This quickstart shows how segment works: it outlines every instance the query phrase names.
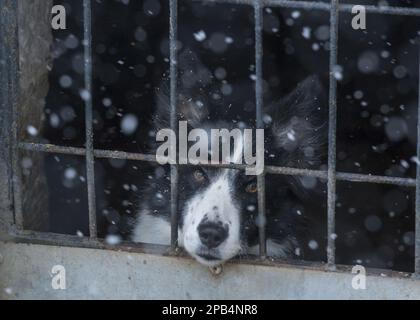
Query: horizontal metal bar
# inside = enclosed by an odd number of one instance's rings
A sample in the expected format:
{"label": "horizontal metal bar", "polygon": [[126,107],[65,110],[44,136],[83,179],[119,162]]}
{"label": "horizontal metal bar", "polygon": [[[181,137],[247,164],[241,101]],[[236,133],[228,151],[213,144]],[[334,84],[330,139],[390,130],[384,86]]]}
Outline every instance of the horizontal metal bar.
{"label": "horizontal metal bar", "polygon": [[404,187],[415,187],[416,183],[416,179],[408,178],[392,177],[373,175],[338,172],[337,173],[337,180],[344,181],[352,182],[371,183],[381,184],[394,185]]}
{"label": "horizontal metal bar", "polygon": [[97,238],[85,237],[81,237],[73,235],[58,234],[54,233],[23,230],[15,229],[14,233],[10,235],[15,243],[27,243],[45,245],[53,245],[67,247],[85,248],[109,250],[118,250],[128,252],[146,253],[153,254],[168,255],[170,252],[170,247],[156,244],[145,244],[126,242],[122,242],[117,245],[110,245],[106,243],[106,240]]}
{"label": "horizontal metal bar", "polygon": [[[366,12],[368,13],[381,14],[391,15],[412,16],[420,16],[420,8],[397,7],[391,6],[381,6],[365,5]],[[339,5],[339,12],[344,12],[351,13],[353,8],[356,5],[352,4],[343,4]]]}
{"label": "horizontal metal bar", "polygon": [[[416,187],[416,180],[411,178],[392,177],[364,174],[337,172],[336,180],[352,182],[383,184],[405,187]],[[19,144],[19,148],[29,151],[78,156],[85,156],[85,148],[66,147],[48,144],[27,143],[23,142]],[[156,163],[156,156],[147,154],[135,153],[130,153],[121,151],[101,150],[94,149],[94,153],[95,157],[101,159],[115,159]],[[275,166],[266,166],[264,171],[268,174],[281,175],[300,176],[313,177],[326,180],[328,175],[328,171],[295,168]],[[245,170],[247,166],[234,164],[207,164],[206,167],[227,168],[239,170]]]}
{"label": "horizontal metal bar", "polygon": [[[70,147],[53,145],[51,144],[21,143],[20,143],[19,147],[24,150],[37,152],[52,153],[67,155],[80,156],[85,156],[86,152],[85,148]],[[150,162],[156,162],[156,156],[137,153],[129,153],[121,151],[107,150],[99,150],[95,149],[94,154],[96,158],[98,158],[128,160]]]}
{"label": "horizontal metal bar", "polygon": [[[328,3],[321,3],[314,1],[313,2],[309,1],[301,1],[279,0],[262,0],[263,6],[283,7],[288,8],[305,9],[309,10],[312,9],[329,10],[330,7]],[[226,3],[235,4],[250,5],[254,5],[254,0],[193,0],[193,1],[205,3],[221,3],[219,4]]]}
{"label": "horizontal metal bar", "polygon": [[[319,2],[315,1],[303,1],[281,0],[263,0],[264,6],[278,7],[294,9],[315,10],[330,11],[331,7],[330,3]],[[383,6],[365,5],[366,11],[368,13],[384,14],[391,15],[414,16],[420,16],[420,8],[414,8],[391,6]],[[248,5],[253,5],[253,0],[192,0],[206,3],[226,3]],[[344,12],[351,13],[352,9],[355,4],[343,4],[339,5],[339,12]]]}

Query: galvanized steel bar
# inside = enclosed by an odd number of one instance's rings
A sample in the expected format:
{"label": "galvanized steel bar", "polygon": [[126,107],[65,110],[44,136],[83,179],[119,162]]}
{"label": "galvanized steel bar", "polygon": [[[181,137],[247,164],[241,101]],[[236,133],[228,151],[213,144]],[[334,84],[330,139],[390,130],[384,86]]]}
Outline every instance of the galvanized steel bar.
{"label": "galvanized steel bar", "polygon": [[[263,5],[266,6],[286,8],[293,9],[312,10],[331,11],[331,5],[330,3],[314,1],[304,1],[282,0],[263,0]],[[420,8],[416,8],[392,6],[380,5],[381,6],[369,5],[364,5],[367,13],[382,14],[390,15],[411,16],[420,16]],[[246,5],[253,5],[253,0],[192,0],[194,1],[198,1],[206,3],[226,3]],[[342,4],[338,6],[339,12],[351,13],[353,8],[356,4]]]}
{"label": "galvanized steel bar", "polygon": [[[170,119],[171,129],[177,132],[178,124],[177,101],[178,101],[177,96],[178,67],[177,46],[178,14],[178,0],[169,0],[170,12],[170,32],[169,36],[170,48],[170,105],[171,103]],[[171,165],[171,219],[171,247],[173,251],[176,250],[178,243],[178,195],[179,173],[177,165]]]}
{"label": "galvanized steel bar", "polygon": [[417,157],[416,178],[415,201],[415,275],[420,278],[420,164],[418,159],[420,158],[420,43],[419,46],[419,54],[418,59],[419,57],[418,65],[419,63],[418,78],[418,99],[417,122]]}
{"label": "galvanized steel bar", "polygon": [[18,27],[18,1],[4,0],[0,1],[1,13],[0,20],[1,26],[1,40],[0,51],[1,77],[7,82],[1,84],[1,92],[2,104],[4,108],[10,108],[12,117],[11,132],[11,152],[13,197],[14,219],[15,225],[21,230],[24,226],[22,195],[22,184],[21,169],[19,164],[18,131],[19,110],[18,109],[19,73],[19,50]]}
{"label": "galvanized steel bar", "polygon": [[[337,180],[343,181],[363,183],[367,183],[384,184],[405,187],[416,187],[416,180],[411,178],[390,177],[374,175],[341,172],[337,172],[336,176]],[[85,156],[86,152],[84,148],[67,147],[48,144],[26,143],[21,141],[18,148],[29,151],[80,156]],[[156,156],[151,154],[131,153],[120,151],[94,149],[94,157],[102,159],[115,159],[135,161],[150,162],[156,163]],[[279,175],[302,176],[313,177],[327,180],[328,175],[327,171],[274,166],[266,166],[264,171],[268,174]],[[245,170],[247,166],[234,164],[209,164],[204,166],[219,168],[227,168],[241,170]]]}
{"label": "galvanized steel bar", "polygon": [[87,181],[88,201],[90,237],[95,238],[97,237],[96,208],[95,176],[94,169],[94,160],[93,125],[93,105],[92,82],[92,13],[91,0],[83,0],[84,26],[84,68],[85,66],[84,75],[85,87],[82,96],[85,103],[85,115],[86,137],[86,169]]}
{"label": "galvanized steel bar", "polygon": [[[263,7],[262,0],[254,0],[254,11],[255,43],[255,54],[256,76],[255,84],[256,104],[256,125],[258,129],[264,129],[263,116],[263,41],[262,37],[263,21]],[[258,221],[259,237],[260,257],[264,259],[267,253],[266,244],[266,205],[265,182],[265,172],[257,176],[258,202]]]}
{"label": "galvanized steel bar", "polygon": [[328,214],[327,223],[328,236],[327,245],[327,261],[330,266],[335,266],[335,226],[336,204],[336,143],[337,121],[337,82],[335,73],[337,68],[338,34],[338,0],[331,0],[330,25],[330,75],[329,80],[330,84],[329,95],[329,120],[328,143],[328,180],[327,185],[328,189],[327,200],[327,216]]}
{"label": "galvanized steel bar", "polygon": [[[13,2],[9,1],[0,0],[0,95],[0,187],[1,191],[0,196],[0,234],[5,230],[15,223],[15,219],[13,209],[13,187],[12,148],[13,140],[11,136],[11,131],[13,120],[13,107],[15,106],[16,94],[12,94],[14,90],[10,90],[10,84],[16,81],[16,74],[11,73],[9,67],[11,64],[7,61],[11,58],[16,60],[17,56],[13,51],[17,49],[17,45],[10,45],[16,42],[16,14],[7,7]],[[11,15],[14,22],[9,22]]]}

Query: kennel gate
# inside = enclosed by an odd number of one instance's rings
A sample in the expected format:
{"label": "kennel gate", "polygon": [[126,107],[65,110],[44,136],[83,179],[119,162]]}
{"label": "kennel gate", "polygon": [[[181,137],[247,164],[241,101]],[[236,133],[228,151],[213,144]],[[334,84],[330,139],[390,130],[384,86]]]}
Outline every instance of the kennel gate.
{"label": "kennel gate", "polygon": [[[4,240],[14,243],[25,243],[76,248],[107,249],[113,251],[134,252],[146,254],[163,254],[172,257],[185,255],[177,248],[178,165],[171,165],[171,243],[169,247],[153,245],[124,243],[116,246],[109,246],[102,240],[97,238],[96,217],[95,173],[94,163],[96,159],[115,159],[156,162],[154,155],[95,149],[93,143],[92,70],[92,40],[91,23],[92,17],[91,0],[83,0],[84,24],[84,86],[87,96],[85,102],[86,148],[79,148],[20,141],[17,132],[19,115],[18,110],[19,49],[18,36],[18,1],[8,0],[0,0],[0,74],[1,78],[0,87],[1,153],[0,173],[2,193],[0,197],[0,231],[4,231]],[[255,82],[256,104],[256,123],[258,128],[263,128],[263,74],[262,70],[263,52],[262,34],[264,6],[326,11],[330,13],[329,90],[328,170],[323,171],[274,166],[266,166],[264,173],[258,177],[258,213],[260,221],[264,221],[265,211],[265,174],[303,176],[325,179],[327,183],[327,264],[287,261],[286,265],[292,268],[325,272],[332,274],[349,273],[350,266],[335,265],[335,221],[336,181],[360,182],[391,185],[415,188],[415,272],[411,274],[389,271],[367,270],[373,274],[385,274],[395,279],[406,278],[416,279],[420,277],[420,164],[417,163],[416,179],[341,172],[336,171],[337,82],[334,72],[337,65],[338,47],[338,25],[340,12],[351,12],[353,4],[339,4],[339,0],[333,0],[329,3],[285,0],[205,0],[204,2],[241,4],[253,6],[255,18],[255,55],[256,77]],[[24,229],[21,175],[19,156],[21,150],[42,153],[51,153],[84,157],[86,162],[89,227],[89,238],[30,231]],[[178,0],[169,0],[170,14],[170,90],[171,112],[170,118],[171,128],[175,130],[178,122],[176,106],[177,88],[177,50]],[[285,266],[285,262],[274,262],[266,258],[266,242],[264,226],[260,224],[259,229],[260,257],[241,259],[241,263],[266,266]],[[420,16],[420,8],[409,8],[386,6],[374,6],[366,5],[366,12],[387,15]],[[420,157],[420,120],[417,122],[417,156]],[[245,165],[221,165],[212,166],[245,170]],[[420,98],[418,104],[418,114],[420,114]]]}

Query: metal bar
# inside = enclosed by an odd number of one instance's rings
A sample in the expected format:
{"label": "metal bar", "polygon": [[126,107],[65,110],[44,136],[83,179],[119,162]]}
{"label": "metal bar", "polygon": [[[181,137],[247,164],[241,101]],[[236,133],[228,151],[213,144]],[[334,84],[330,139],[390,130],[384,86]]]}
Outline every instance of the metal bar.
{"label": "metal bar", "polygon": [[415,179],[408,178],[390,177],[373,175],[359,174],[349,173],[337,172],[336,176],[337,180],[350,182],[371,183],[382,184],[393,185],[403,187],[415,187],[416,181]]}
{"label": "metal bar", "polygon": [[112,250],[129,252],[146,253],[150,253],[164,255],[168,253],[168,247],[166,246],[154,244],[147,244],[127,242],[122,242],[117,245],[110,245],[103,239],[94,239],[90,237],[81,237],[70,235],[59,234],[47,232],[42,232],[22,230],[15,230],[11,235],[14,241],[20,243],[25,243],[47,245],[51,245],[67,247],[87,248],[96,249]]}
{"label": "metal bar", "polygon": [[[337,172],[336,176],[337,180],[343,181],[363,183],[371,183],[392,185],[404,187],[416,187],[416,180],[411,178],[390,177],[374,175]],[[66,147],[47,144],[27,143],[20,143],[18,148],[28,151],[41,152],[55,154],[61,154],[79,156],[85,156],[86,152],[85,148]],[[94,154],[95,158],[104,159],[115,159],[135,161],[150,162],[156,163],[156,156],[147,154],[135,153],[129,153],[120,151],[108,150],[103,150],[95,149]],[[328,179],[328,171],[272,166],[266,166],[264,171],[268,174],[279,175],[302,176],[313,177],[323,179]],[[203,166],[218,168],[225,168],[241,170],[245,170],[247,166],[234,164],[208,164]],[[194,166],[191,163],[187,165]]]}
{"label": "metal bar", "polygon": [[[312,2],[308,1],[300,1],[278,0],[261,0],[261,7],[265,6],[282,7],[286,8],[305,9],[309,10],[312,9],[329,10],[329,3],[319,3],[315,1]],[[206,3],[221,3],[221,4],[225,3],[245,5],[254,5],[255,0],[192,0],[194,1],[198,1]]]}
{"label": "metal bar", "polygon": [[[52,153],[69,155],[80,156],[85,156],[86,152],[86,148],[66,147],[48,144],[24,143],[21,142],[19,145],[20,148],[24,150],[37,152]],[[155,155],[150,155],[138,153],[129,153],[120,151],[108,150],[102,150],[94,149],[94,154],[95,158],[108,159],[133,160],[134,161],[157,162]]]}
{"label": "metal bar", "polygon": [[[264,6],[278,7],[294,9],[313,10],[331,11],[331,6],[329,3],[313,1],[304,1],[282,0],[263,0]],[[391,6],[385,6],[364,5],[367,13],[382,14],[390,15],[413,16],[420,16],[420,8],[414,8]],[[253,0],[192,0],[197,1],[211,3],[226,3],[248,5],[253,5]],[[355,4],[341,4],[338,8],[340,12],[352,13],[351,12]]]}
{"label": "metal bar", "polygon": [[22,180],[19,162],[18,134],[19,126],[18,94],[19,86],[19,52],[18,29],[18,3],[15,1],[0,1],[2,11],[1,22],[2,33],[6,36],[2,40],[2,56],[0,57],[3,61],[1,62],[6,70],[5,75],[7,79],[7,83],[2,84],[2,90],[7,90],[1,94],[6,98],[5,103],[9,104],[7,107],[11,108],[12,115],[11,134],[12,179],[13,191],[14,222],[19,229],[23,229],[24,225],[22,197]]}
{"label": "metal bar", "polygon": [[332,268],[335,264],[335,237],[333,236],[335,233],[336,195],[336,142],[337,120],[337,81],[335,77],[335,70],[337,65],[338,27],[338,0],[331,0],[330,25],[330,63],[329,68],[330,75],[329,80],[330,84],[329,95],[329,121],[328,144],[328,180],[327,185],[328,189],[327,200],[328,227],[327,258],[328,263]]}
{"label": "metal bar", "polygon": [[[256,126],[259,130],[264,128],[263,117],[263,42],[262,38],[263,18],[263,9],[262,0],[254,0],[255,30],[255,54],[256,76],[255,86],[256,102]],[[266,212],[265,214],[266,206],[265,181],[265,172],[257,176],[258,202],[258,221],[259,237],[260,257],[265,258],[267,253],[266,242]]]}
{"label": "metal bar", "polygon": [[84,24],[84,62],[85,72],[84,76],[85,86],[84,93],[81,95],[85,102],[85,114],[86,136],[86,169],[87,181],[88,201],[90,237],[95,238],[97,237],[96,208],[95,178],[94,167],[94,161],[93,126],[92,77],[92,13],[91,0],[83,0]]}
{"label": "metal bar", "polygon": [[[365,5],[366,11],[367,13],[382,14],[400,16],[420,16],[420,8],[409,8],[403,7],[385,6],[381,6]],[[354,5],[350,4],[344,4],[339,7],[340,11],[349,13],[351,12]]]}
{"label": "metal bar", "polygon": [[[416,175],[416,179],[415,202],[415,275],[420,278],[420,164],[417,160]],[[418,159],[420,156],[420,42],[419,45],[419,57],[418,65],[419,63],[418,84],[418,95],[417,126],[417,148],[416,152]]]}
{"label": "metal bar", "polygon": [[[170,8],[170,32],[169,36],[170,46],[170,105],[171,103],[170,119],[171,129],[177,132],[178,125],[177,102],[177,92],[178,70],[177,61],[178,63],[177,51],[178,9],[178,0],[170,0],[169,4]],[[171,249],[175,252],[178,245],[178,193],[179,173],[177,165],[171,165],[171,239]]]}
{"label": "metal bar", "polygon": [[16,97],[9,88],[9,84],[16,75],[9,72],[9,66],[11,65],[7,60],[11,58],[16,60],[16,55],[11,51],[16,49],[16,45],[9,45],[16,42],[14,38],[16,35],[16,18],[13,23],[9,23],[9,16],[16,17],[8,7],[7,1],[0,0],[0,92],[0,182],[0,210],[0,235],[14,223],[13,202],[13,185],[12,150],[11,146],[13,141],[10,134],[13,121],[13,107],[15,104],[9,101]]}

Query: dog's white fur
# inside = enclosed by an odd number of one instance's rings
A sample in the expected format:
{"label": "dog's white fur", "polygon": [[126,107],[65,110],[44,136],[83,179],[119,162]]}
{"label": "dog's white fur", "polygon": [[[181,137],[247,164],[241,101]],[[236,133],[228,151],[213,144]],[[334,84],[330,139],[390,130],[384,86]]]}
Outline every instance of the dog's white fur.
{"label": "dog's white fur", "polygon": [[[149,210],[145,209],[140,214],[140,219],[137,224],[132,237],[133,242],[140,243],[145,243],[163,245],[170,245],[170,229],[171,231],[170,223],[165,220],[155,216]],[[289,255],[290,247],[285,244],[279,244],[269,239],[267,242],[267,254],[272,257],[283,258],[287,257]],[[258,245],[247,248],[242,248],[240,249],[251,255],[259,255],[259,245]],[[179,246],[184,248],[184,239],[182,230],[178,229],[179,237]],[[203,264],[207,264],[207,260],[206,262]]]}
{"label": "dog's white fur", "polygon": [[139,213],[139,217],[136,225],[132,235],[132,241],[138,243],[143,243],[163,245],[170,245],[171,229],[170,223],[159,217],[152,214],[149,209],[145,208]]}
{"label": "dog's white fur", "polygon": [[[225,171],[202,193],[195,195],[186,205],[183,232],[183,239],[184,247],[192,256],[196,258],[199,262],[209,264],[209,261],[205,261],[196,254],[202,245],[198,232],[198,226],[205,218],[214,222],[219,221],[224,225],[229,227],[228,237],[217,249],[221,261],[225,261],[233,257],[238,254],[241,248],[240,235],[240,213],[232,197],[231,187],[229,179],[229,173]],[[216,264],[221,262],[214,261]]]}
{"label": "dog's white fur", "polygon": [[[179,241],[178,245],[183,248],[200,263],[210,266],[218,265],[232,258],[242,251],[251,254],[258,254],[258,246],[250,248],[244,248],[241,243],[240,234],[240,211],[232,195],[233,187],[231,184],[237,171],[226,169],[222,169],[219,176],[203,191],[192,197],[186,204],[182,212],[184,219],[183,227],[178,229]],[[164,245],[169,245],[170,241],[171,227],[169,222],[152,213],[146,208],[140,212],[139,219],[133,233],[132,240],[139,243],[150,243]],[[227,226],[229,230],[227,239],[216,249],[217,253],[219,259],[210,261],[199,256],[200,251],[203,246],[199,237],[198,227],[204,219],[213,222],[219,222]],[[267,244],[268,255],[276,257],[284,257],[288,256],[290,249],[288,244],[279,244],[268,239]],[[232,163],[236,163],[240,162],[243,155],[243,149],[244,141],[238,141],[239,143],[235,147],[234,154],[226,161]]]}

